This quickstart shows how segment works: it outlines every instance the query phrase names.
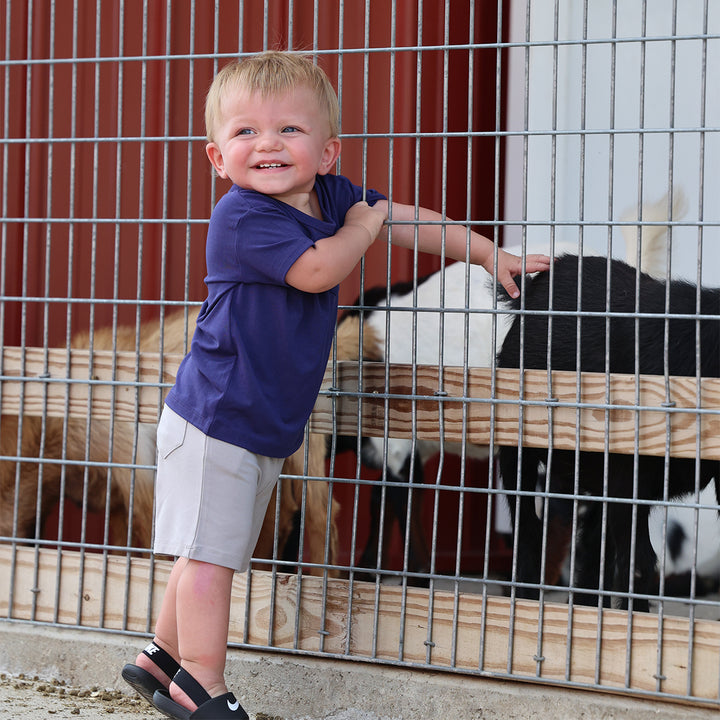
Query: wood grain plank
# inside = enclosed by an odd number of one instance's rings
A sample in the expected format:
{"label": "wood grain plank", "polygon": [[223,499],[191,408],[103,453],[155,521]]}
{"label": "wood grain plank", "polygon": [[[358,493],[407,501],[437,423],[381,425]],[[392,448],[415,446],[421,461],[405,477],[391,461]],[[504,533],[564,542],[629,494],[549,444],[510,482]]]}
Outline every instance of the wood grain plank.
{"label": "wood grain plank", "polygon": [[382,437],[386,422],[390,437],[437,439],[443,426],[445,442],[461,442],[464,435],[471,444],[519,445],[547,447],[549,442],[559,449],[575,449],[602,452],[606,445],[611,452],[634,453],[636,441],[640,454],[665,455],[667,426],[670,432],[669,453],[676,457],[697,457],[698,436],[701,457],[720,460],[720,379],[701,378],[699,397],[695,378],[671,377],[668,383],[671,407],[666,407],[665,378],[658,376],[633,376],[614,374],[583,373],[531,370],[498,369],[494,376],[489,368],[471,368],[466,375],[461,368],[417,366],[391,365],[388,373],[383,363],[339,363],[335,373],[335,387],[331,387],[329,376],[311,419],[311,430],[328,433],[335,427],[339,434],[354,435],[357,431],[357,417],[361,417],[363,434]]}
{"label": "wood grain plank", "polygon": [[98,419],[109,419],[114,414],[115,420],[157,423],[160,398],[174,381],[181,357],[173,355],[160,356],[156,353],[146,353],[98,351],[53,349],[6,347],[2,349],[2,373],[0,405],[3,414],[45,415],[59,417],[66,416],[84,418],[89,414]]}
{"label": "wood grain plank", "polygon": [[[469,368],[421,366],[344,362],[337,364],[334,373],[336,387],[330,388],[333,373],[329,370],[311,419],[311,430],[322,433],[356,434],[360,415],[364,435],[382,437],[387,422],[389,436],[437,440],[442,426],[444,441],[480,444],[546,446],[602,452],[606,448],[612,452],[633,453],[637,443],[640,454],[664,455],[669,427],[668,451],[672,456],[693,458],[698,455],[710,459],[720,459],[720,379],[701,378],[699,392],[695,378],[671,377],[667,383],[671,407],[666,404],[666,383],[664,377],[589,373],[529,370],[522,373],[509,369]],[[181,357],[172,355],[121,353],[55,350],[4,348],[0,401],[1,413],[87,418],[108,419],[113,415],[119,421],[156,423],[161,398],[172,383]]]}

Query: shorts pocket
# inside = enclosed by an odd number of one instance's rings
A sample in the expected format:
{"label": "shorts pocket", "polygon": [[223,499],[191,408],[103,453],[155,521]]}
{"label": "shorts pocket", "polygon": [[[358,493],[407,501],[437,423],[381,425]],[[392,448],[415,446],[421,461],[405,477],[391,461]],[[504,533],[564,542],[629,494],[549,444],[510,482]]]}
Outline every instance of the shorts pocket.
{"label": "shorts pocket", "polygon": [[187,421],[165,406],[162,412],[161,418],[157,430],[157,448],[158,456],[165,459],[184,444],[185,437],[188,425]]}

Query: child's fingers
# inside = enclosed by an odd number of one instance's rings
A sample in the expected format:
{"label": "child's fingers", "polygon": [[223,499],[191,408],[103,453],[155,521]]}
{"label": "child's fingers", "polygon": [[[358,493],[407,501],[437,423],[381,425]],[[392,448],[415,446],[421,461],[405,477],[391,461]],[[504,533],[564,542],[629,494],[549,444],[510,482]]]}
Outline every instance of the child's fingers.
{"label": "child's fingers", "polygon": [[520,292],[518,287],[509,272],[502,277],[498,277],[498,279],[511,298],[516,298],[519,296]]}
{"label": "child's fingers", "polygon": [[[520,257],[501,251],[497,269],[497,273],[498,281],[503,287],[511,298],[516,298],[520,296],[520,291],[513,277],[519,275],[523,272],[523,261]],[[552,261],[551,257],[541,254],[525,255],[524,266],[525,273],[533,273],[548,270]]]}
{"label": "child's fingers", "polygon": [[550,268],[552,260],[549,256],[539,254],[526,255],[525,263],[527,272],[536,272],[545,270]]}

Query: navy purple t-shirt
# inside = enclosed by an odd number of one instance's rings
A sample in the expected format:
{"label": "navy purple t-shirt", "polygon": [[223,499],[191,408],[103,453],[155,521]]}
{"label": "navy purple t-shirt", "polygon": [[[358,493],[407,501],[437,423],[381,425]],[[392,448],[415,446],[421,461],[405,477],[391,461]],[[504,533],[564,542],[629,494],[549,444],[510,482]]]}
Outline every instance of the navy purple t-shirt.
{"label": "navy purple t-shirt", "polygon": [[[169,407],[206,434],[261,455],[280,458],[290,456],[302,443],[304,427],[314,406],[328,360],[337,315],[338,287],[322,293],[305,293],[286,284],[285,277],[291,266],[316,240],[336,234],[349,208],[364,197],[361,189],[342,176],[317,175],[315,188],[324,220],[319,220],[273,198],[234,186],[218,201],[210,220],[206,249],[208,297],[201,308],[189,353],[180,365],[175,384],[165,400]],[[365,198],[371,206],[384,195],[367,189]]]}

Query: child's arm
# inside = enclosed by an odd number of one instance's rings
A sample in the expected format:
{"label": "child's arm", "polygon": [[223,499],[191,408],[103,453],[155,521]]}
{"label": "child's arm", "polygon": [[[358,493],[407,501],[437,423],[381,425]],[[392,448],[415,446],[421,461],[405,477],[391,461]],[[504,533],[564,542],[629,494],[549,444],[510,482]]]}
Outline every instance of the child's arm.
{"label": "child's arm", "polygon": [[[482,265],[488,272],[493,273],[494,253],[494,245],[492,241],[473,231],[470,235],[470,255],[466,255],[467,229],[464,225],[445,225],[445,255],[455,260],[465,261],[469,256],[470,263]],[[438,223],[443,219],[439,213],[423,208],[419,208],[417,214],[415,206],[392,203],[391,221],[417,221],[418,251],[439,255],[442,251],[442,225],[421,223]],[[517,297],[520,292],[512,278],[522,272],[522,259],[498,248],[498,262],[497,275],[498,281],[512,297]],[[412,249],[414,245],[415,235],[415,224],[392,224],[391,244]],[[525,272],[529,273],[546,270],[550,267],[550,258],[544,255],[526,255],[525,260]],[[374,207],[388,212],[388,201],[378,201]],[[388,240],[388,231],[386,227],[379,237]]]}
{"label": "child's arm", "polygon": [[293,287],[306,292],[319,293],[333,288],[346,278],[378,236],[387,216],[387,202],[380,206],[377,202],[372,208],[365,202],[358,202],[349,209],[345,217],[344,225],[332,236],[318,240],[296,260],[285,276],[286,282]]}

